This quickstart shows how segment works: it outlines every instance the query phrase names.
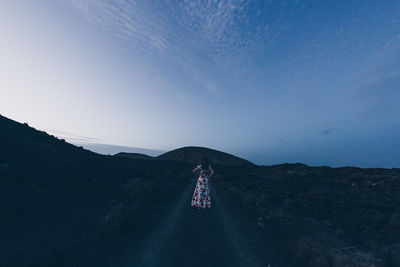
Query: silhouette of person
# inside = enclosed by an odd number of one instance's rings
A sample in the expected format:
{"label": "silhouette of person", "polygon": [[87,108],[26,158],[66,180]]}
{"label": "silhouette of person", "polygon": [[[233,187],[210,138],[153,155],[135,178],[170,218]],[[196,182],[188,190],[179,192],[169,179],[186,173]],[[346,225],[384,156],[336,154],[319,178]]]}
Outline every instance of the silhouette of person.
{"label": "silhouette of person", "polygon": [[209,179],[213,174],[214,172],[211,166],[207,157],[203,157],[200,163],[197,167],[193,169],[192,173],[194,173],[198,170],[200,171],[196,186],[192,197],[191,206],[199,208],[211,208],[210,187],[209,183]]}

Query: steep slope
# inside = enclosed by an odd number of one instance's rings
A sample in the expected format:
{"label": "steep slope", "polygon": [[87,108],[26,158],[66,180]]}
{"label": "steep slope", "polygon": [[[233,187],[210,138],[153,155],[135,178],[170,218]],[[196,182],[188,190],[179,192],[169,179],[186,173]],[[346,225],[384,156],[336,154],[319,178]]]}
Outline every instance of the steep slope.
{"label": "steep slope", "polygon": [[32,160],[43,159],[58,161],[64,159],[80,157],[89,158],[97,157],[101,156],[80,147],[77,147],[53,136],[43,131],[39,131],[31,127],[26,124],[22,124],[7,118],[0,115],[0,140],[1,152],[0,157],[6,158],[10,161]]}
{"label": "steep slope", "polygon": [[105,157],[69,144],[64,141],[28,126],[0,116],[0,208],[5,219],[0,221],[0,234],[2,241],[0,248],[0,266],[22,266],[33,265],[37,262],[41,262],[57,251],[62,247],[68,247],[76,243],[91,227],[91,223],[99,217],[111,198],[119,193],[122,186],[114,173],[115,163],[111,162]]}
{"label": "steep slope", "polygon": [[155,158],[159,159],[189,163],[194,164],[198,164],[203,156],[209,157],[211,164],[215,165],[232,166],[249,166],[253,165],[251,162],[227,153],[212,149],[203,147],[188,146],[170,151],[163,154]]}
{"label": "steep slope", "polygon": [[[112,242],[107,242],[116,232],[124,230],[127,224],[134,225],[145,234],[147,227],[151,227],[158,221],[152,221],[154,208],[150,206],[157,205],[157,214],[164,215],[164,204],[170,203],[162,197],[174,191],[174,186],[178,184],[180,169],[170,162],[130,159],[100,155],[69,144],[46,133],[4,117],[0,117],[0,209],[3,218],[0,222],[0,266],[100,266],[111,251],[119,249],[123,237],[119,236]],[[166,173],[170,168],[177,171],[172,173]]]}

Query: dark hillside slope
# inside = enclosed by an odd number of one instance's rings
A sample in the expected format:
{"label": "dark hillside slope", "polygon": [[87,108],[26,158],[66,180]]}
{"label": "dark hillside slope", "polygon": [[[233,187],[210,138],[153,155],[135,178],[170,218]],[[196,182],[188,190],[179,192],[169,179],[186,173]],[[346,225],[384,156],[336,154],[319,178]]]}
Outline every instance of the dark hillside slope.
{"label": "dark hillside slope", "polygon": [[107,158],[67,143],[45,133],[34,129],[25,124],[21,124],[0,116],[0,206],[3,218],[0,223],[0,233],[2,241],[0,247],[0,257],[2,266],[24,266],[41,260],[52,254],[55,250],[75,244],[90,227],[90,222],[96,219],[108,203],[111,197],[120,191],[121,183],[114,174],[113,167],[116,163],[106,164]]}
{"label": "dark hillside slope", "polygon": [[250,166],[254,165],[251,162],[227,153],[212,149],[203,147],[188,146],[170,151],[163,154],[155,158],[159,159],[189,163],[194,164],[198,164],[203,156],[207,156],[210,160],[213,165],[236,166]]}
{"label": "dark hillside slope", "polygon": [[[121,237],[111,242],[106,242],[111,233],[122,231],[126,227],[124,222],[134,225],[144,233],[143,226],[151,227],[165,214],[160,209],[169,202],[162,198],[167,194],[173,194],[174,187],[180,183],[171,183],[172,179],[179,181],[179,171],[183,169],[170,162],[127,159],[100,155],[72,145],[47,134],[4,117],[0,117],[0,209],[2,216],[0,223],[0,266],[100,266],[112,251],[120,248]],[[147,210],[158,211],[157,214],[142,212]]]}
{"label": "dark hillside slope", "polygon": [[1,152],[0,157],[9,161],[19,161],[26,160],[43,159],[55,161],[63,160],[67,160],[70,158],[91,158],[98,157],[98,155],[80,147],[77,147],[46,133],[46,132],[37,130],[27,125],[16,122],[0,115],[0,142]]}

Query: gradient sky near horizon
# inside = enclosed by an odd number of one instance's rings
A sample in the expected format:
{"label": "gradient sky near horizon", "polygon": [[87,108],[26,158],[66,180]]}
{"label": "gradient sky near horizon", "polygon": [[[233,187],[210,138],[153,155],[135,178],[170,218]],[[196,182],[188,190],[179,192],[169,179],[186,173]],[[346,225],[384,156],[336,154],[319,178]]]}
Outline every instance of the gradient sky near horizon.
{"label": "gradient sky near horizon", "polygon": [[375,167],[400,167],[400,1],[239,1],[233,0],[209,1],[40,0],[36,1],[2,0],[0,6],[0,114],[64,138],[73,143],[85,143],[99,148],[103,145],[146,148],[152,150],[165,151],[189,145],[210,147],[240,156],[259,164],[293,163],[300,162],[312,165]]}

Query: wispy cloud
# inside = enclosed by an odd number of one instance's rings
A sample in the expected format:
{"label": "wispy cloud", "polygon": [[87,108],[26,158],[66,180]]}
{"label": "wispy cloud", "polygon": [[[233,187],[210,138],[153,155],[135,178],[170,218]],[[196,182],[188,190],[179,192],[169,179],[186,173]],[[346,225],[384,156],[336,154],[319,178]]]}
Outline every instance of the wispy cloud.
{"label": "wispy cloud", "polygon": [[145,4],[134,1],[128,1],[122,0],[112,1],[100,0],[92,1],[70,0],[64,0],[62,1],[82,13],[87,20],[92,23],[99,26],[109,34],[125,39],[137,48],[148,50],[156,50],[161,51],[166,48],[166,38],[163,36],[169,32],[164,28],[165,22],[156,12],[149,12],[148,8]]}
{"label": "wispy cloud", "polygon": [[[254,14],[254,10],[250,8],[247,1],[235,0],[211,1],[182,1],[177,3],[170,1],[163,2],[131,1],[122,0],[114,1],[99,0],[93,1],[71,0],[61,0],[65,3],[82,13],[87,20],[100,27],[109,34],[125,40],[136,49],[142,52],[161,56],[177,64],[188,73],[209,92],[209,84],[215,84],[213,77],[214,73],[227,74],[232,78],[251,72],[251,66],[260,54],[273,39],[270,34],[268,26],[264,23],[257,24],[254,28],[254,21],[260,16],[260,12]],[[217,87],[210,91],[213,93]]]}
{"label": "wispy cloud", "polygon": [[97,138],[85,136],[80,135],[68,132],[58,130],[54,129],[48,129],[45,131],[58,137],[61,138],[65,139],[68,141],[73,142],[92,143],[97,143],[104,142],[105,140]]}

